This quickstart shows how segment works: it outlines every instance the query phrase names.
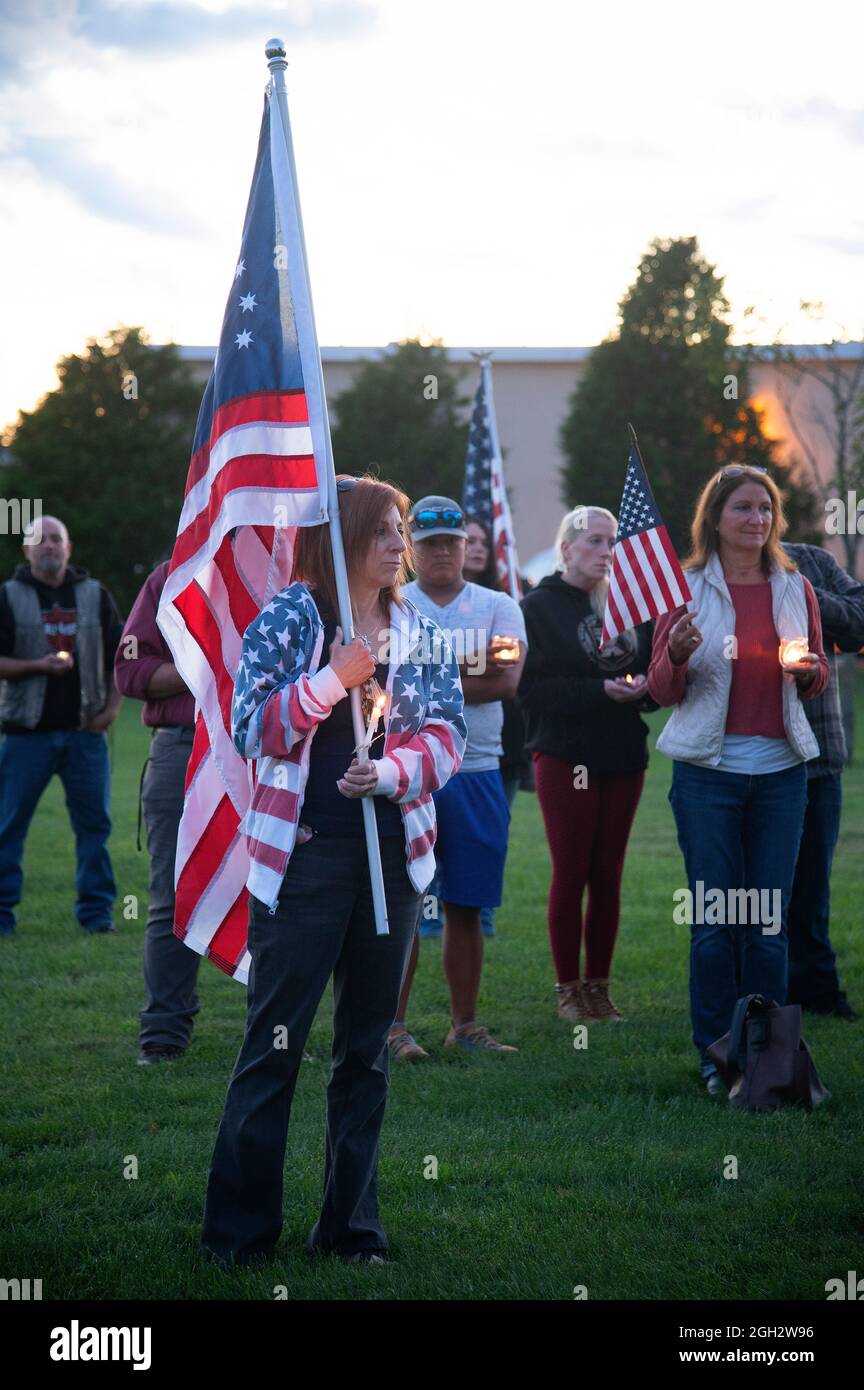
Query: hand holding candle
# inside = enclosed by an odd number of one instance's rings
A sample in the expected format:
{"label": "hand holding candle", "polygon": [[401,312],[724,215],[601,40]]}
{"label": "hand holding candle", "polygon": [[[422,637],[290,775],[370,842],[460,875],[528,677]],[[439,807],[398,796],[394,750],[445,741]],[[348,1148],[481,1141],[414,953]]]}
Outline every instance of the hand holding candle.
{"label": "hand holding candle", "polygon": [[49,653],[33,664],[40,674],[55,677],[70,673],[74,668],[74,659],[72,653],[65,650],[57,650]]}
{"label": "hand holding candle", "polygon": [[369,751],[387,702],[387,694],[376,687],[379,691],[373,701],[365,736],[355,750],[356,755],[344,776],[336,781],[340,792],[350,799],[362,798],[373,793],[378,779],[377,763],[369,758]]}
{"label": "hand holding candle", "polygon": [[373,794],[378,781],[378,762],[368,759],[368,750],[364,742],[343,777],[338,779],[336,785],[341,794],[350,799],[359,799]]}
{"label": "hand holding candle", "polygon": [[604,680],[603,684],[606,695],[616,703],[634,702],[642,699],[646,692],[647,686],[647,678],[643,673],[634,677],[630,672],[625,675]]}
{"label": "hand holding candle", "polygon": [[493,661],[497,664],[502,665],[512,664],[518,661],[520,656],[520,646],[519,639],[513,636],[503,635],[493,635],[488,649]]}
{"label": "hand holding candle", "polygon": [[779,657],[783,670],[804,686],[808,685],[815,675],[815,669],[819,663],[819,657],[809,651],[809,642],[805,636],[780,640]]}
{"label": "hand holding candle", "polygon": [[779,658],[784,667],[790,667],[801,661],[801,659],[809,654],[809,645],[807,637],[797,637],[782,640],[779,649]]}

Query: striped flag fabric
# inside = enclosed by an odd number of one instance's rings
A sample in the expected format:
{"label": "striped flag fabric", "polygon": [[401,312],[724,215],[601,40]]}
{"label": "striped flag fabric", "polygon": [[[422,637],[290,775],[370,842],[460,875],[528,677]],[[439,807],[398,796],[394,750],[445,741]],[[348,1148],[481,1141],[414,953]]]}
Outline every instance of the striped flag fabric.
{"label": "striped flag fabric", "polygon": [[232,276],[216,357],[199,412],[184,499],[158,620],[179,672],[196,700],[196,725],[177,845],[175,935],[230,974],[246,975],[249,859],[241,823],[249,806],[256,767],[240,756],[231,739],[231,707],[244,630],[279,590],[291,582],[296,528],[327,521],[326,414],[295,188],[279,108],[269,84],[238,260]]}
{"label": "striped flag fabric", "polygon": [[623,632],[684,604],[691,598],[691,593],[650,488],[636,442],[631,447],[618,521],[618,527],[601,636],[601,649]]}
{"label": "striped flag fabric", "polygon": [[504,484],[503,461],[498,439],[491,379],[491,367],[488,359],[481,358],[481,378],[475,397],[468,442],[462,502],[463,511],[483,522],[491,532],[499,588],[518,601],[523,594],[511,514]]}

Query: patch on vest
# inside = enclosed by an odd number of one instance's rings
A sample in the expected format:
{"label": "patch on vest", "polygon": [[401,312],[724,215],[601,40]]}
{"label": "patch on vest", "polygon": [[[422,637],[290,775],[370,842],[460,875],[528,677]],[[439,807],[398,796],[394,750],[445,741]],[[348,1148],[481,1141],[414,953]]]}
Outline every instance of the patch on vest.
{"label": "patch on vest", "polygon": [[42,619],[46,637],[53,651],[75,651],[77,634],[77,609],[62,607],[55,604],[51,608],[42,610]]}

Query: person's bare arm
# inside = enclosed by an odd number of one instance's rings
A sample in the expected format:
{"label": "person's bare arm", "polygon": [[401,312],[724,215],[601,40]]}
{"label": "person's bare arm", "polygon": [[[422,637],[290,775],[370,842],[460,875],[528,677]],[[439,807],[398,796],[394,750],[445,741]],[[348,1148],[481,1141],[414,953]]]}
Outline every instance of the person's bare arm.
{"label": "person's bare arm", "polygon": [[0,657],[0,679],[14,681],[26,679],[41,675],[61,676],[72,671],[73,662],[53,653],[40,658],[29,660],[6,657]]}
{"label": "person's bare arm", "polygon": [[487,661],[486,668],[482,674],[476,673],[470,665],[460,665],[460,672],[465,703],[470,704],[491,702],[515,697],[527,655],[525,644],[520,641],[520,656],[516,662],[502,665],[496,663],[492,652],[487,649]]}
{"label": "person's bare arm", "polygon": [[146,689],[146,694],[149,699],[160,699],[188,693],[188,688],[172,662],[165,662],[156,668],[149,680]]}
{"label": "person's bare arm", "polygon": [[123,698],[112,678],[107,699],[104,709],[85,726],[86,731],[97,733],[104,732],[113,722],[116,717],[122,702]]}

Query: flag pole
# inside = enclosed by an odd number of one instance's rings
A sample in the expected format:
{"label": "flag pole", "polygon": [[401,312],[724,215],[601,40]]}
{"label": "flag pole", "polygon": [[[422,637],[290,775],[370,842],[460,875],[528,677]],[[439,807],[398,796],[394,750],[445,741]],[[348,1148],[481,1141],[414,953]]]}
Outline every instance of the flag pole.
{"label": "flag pole", "polygon": [[[497,456],[501,461],[501,473],[502,505],[509,511],[503,472],[503,462],[497,428],[492,381],[491,360],[492,353],[475,354],[480,365],[487,407],[489,433],[493,456]],[[512,547],[508,542],[507,547],[508,583],[511,597],[518,602],[520,598]],[[508,536],[512,534],[512,520],[508,530]]]}
{"label": "flag pole", "polygon": [[[281,121],[293,190],[307,303],[315,347],[320,401],[323,417],[324,462],[326,471],[329,526],[343,642],[348,645],[354,638],[353,616],[339,511],[339,504],[322,365],[315,322],[292,139],[285,80],[287,65],[285,42],[275,37],[267,42],[265,49],[274,94]],[[361,799],[377,935],[389,934],[386,903],[376,815],[373,798],[369,796]],[[367,735],[362,713],[360,686],[350,689],[351,712],[356,746],[360,747]]]}

